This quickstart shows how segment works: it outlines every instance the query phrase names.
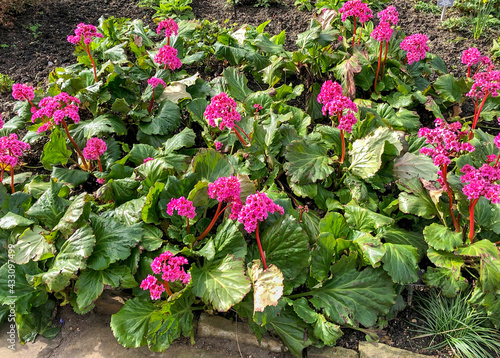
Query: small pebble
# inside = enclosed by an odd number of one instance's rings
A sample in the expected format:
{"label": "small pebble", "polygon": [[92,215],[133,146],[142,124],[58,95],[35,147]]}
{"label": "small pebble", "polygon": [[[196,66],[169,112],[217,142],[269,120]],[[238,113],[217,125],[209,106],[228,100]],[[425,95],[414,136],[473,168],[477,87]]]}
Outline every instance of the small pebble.
{"label": "small pebble", "polygon": [[49,60],[48,65],[49,67],[54,65],[54,63],[50,61]]}
{"label": "small pebble", "polygon": [[417,323],[417,320],[416,319],[412,319],[411,322],[413,323]]}

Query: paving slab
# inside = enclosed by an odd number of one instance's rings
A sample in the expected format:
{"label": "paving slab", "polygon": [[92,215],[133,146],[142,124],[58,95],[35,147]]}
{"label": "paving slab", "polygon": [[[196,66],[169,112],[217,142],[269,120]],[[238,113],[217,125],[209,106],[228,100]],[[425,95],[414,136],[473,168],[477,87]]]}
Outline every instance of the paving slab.
{"label": "paving slab", "polygon": [[360,358],[428,358],[433,356],[419,354],[408,351],[402,349],[391,347],[385,344],[374,342],[360,341],[359,346]]}

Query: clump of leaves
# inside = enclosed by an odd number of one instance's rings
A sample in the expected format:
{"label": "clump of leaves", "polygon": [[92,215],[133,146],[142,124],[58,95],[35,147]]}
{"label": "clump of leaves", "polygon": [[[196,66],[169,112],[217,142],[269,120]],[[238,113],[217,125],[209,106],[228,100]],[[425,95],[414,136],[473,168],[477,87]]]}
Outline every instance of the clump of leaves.
{"label": "clump of leaves", "polygon": [[0,73],[0,93],[6,93],[11,91],[12,90],[12,86],[14,82],[11,78],[11,77],[5,74]]}
{"label": "clump of leaves", "polygon": [[458,295],[454,298],[447,298],[440,294],[436,291],[432,291],[429,296],[421,296],[418,298],[419,312],[422,314],[424,325],[415,330],[421,334],[415,338],[433,337],[428,349],[441,349],[448,346],[457,357],[495,357],[494,352],[500,351],[500,336],[499,332],[489,327],[489,320],[485,314],[475,309],[468,301],[470,297],[470,293],[463,293]]}

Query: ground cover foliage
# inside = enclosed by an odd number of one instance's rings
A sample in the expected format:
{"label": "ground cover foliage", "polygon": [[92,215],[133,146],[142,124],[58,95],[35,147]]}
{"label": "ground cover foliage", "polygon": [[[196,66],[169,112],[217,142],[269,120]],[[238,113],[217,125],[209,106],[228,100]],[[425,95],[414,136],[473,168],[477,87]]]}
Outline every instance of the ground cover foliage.
{"label": "ground cover foliage", "polygon": [[[134,296],[112,319],[111,326],[119,342],[128,348],[146,345],[153,351],[166,350],[175,338],[192,336],[195,311],[226,312],[232,309],[248,321],[258,338],[269,330],[280,337],[295,357],[307,346],[334,345],[344,328],[355,328],[376,340],[375,327],[384,325],[404,306],[405,285],[421,281],[450,298],[471,288],[470,304],[490,318],[487,323],[500,329],[500,256],[497,246],[500,217],[497,167],[500,141],[480,128],[499,117],[498,78],[485,79],[488,73],[495,73],[484,58],[481,70],[472,52],[460,78],[450,74],[441,58],[425,51],[425,41],[415,47],[403,31],[388,20],[391,37],[377,31],[373,21],[349,16],[345,19],[330,8],[310,23],[310,28],[296,38],[297,51],[285,51],[285,32],[273,36],[265,32],[266,24],[214,31],[214,23],[177,20],[177,30],[167,34],[143,26],[140,20],[102,18],[90,42],[75,39],[77,63],[51,72],[47,89],[18,88],[15,117],[6,119],[0,134],[6,136],[25,131],[23,141],[32,145],[45,140],[40,160],[44,170],[32,173],[22,166],[22,160],[3,166],[0,193],[0,240],[5,249],[0,256],[0,319],[7,319],[13,299],[19,338],[26,343],[39,334],[51,338],[59,331],[50,318],[55,305],[71,305],[79,314],[90,311],[106,286],[130,290]],[[431,140],[435,118],[445,118],[435,125],[460,147],[443,148],[442,142]],[[473,116],[461,118],[456,105],[473,100],[476,108]],[[238,189],[225,196],[217,191],[217,183],[231,181]],[[200,71],[217,63],[224,70],[212,79]],[[223,92],[225,107],[211,107]],[[437,160],[432,151],[440,149],[447,159]]]}

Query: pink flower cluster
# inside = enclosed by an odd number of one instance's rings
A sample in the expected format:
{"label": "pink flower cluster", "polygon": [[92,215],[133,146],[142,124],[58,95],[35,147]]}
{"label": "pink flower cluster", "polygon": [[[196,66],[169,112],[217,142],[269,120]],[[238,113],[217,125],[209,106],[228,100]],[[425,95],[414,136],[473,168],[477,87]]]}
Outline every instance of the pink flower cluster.
{"label": "pink flower cluster", "polygon": [[480,52],[477,48],[473,47],[463,51],[462,56],[462,63],[469,66],[473,65],[477,65],[481,60],[481,56]]}
{"label": "pink flower cluster", "polygon": [[399,17],[399,14],[395,6],[388,6],[387,8],[379,12],[377,15],[381,22],[386,22],[390,24],[388,25],[397,25]]}
{"label": "pink flower cluster", "polygon": [[261,193],[257,191],[257,193],[248,196],[245,204],[242,208],[238,216],[238,221],[244,224],[244,227],[247,232],[250,233],[254,232],[257,228],[258,222],[264,220],[268,217],[268,213],[272,213],[279,212],[282,216],[284,213],[284,209],[280,206],[274,203],[265,193]]}
{"label": "pink flower cluster", "polygon": [[74,123],[78,123],[80,119],[78,112],[80,102],[77,98],[70,96],[67,93],[63,92],[53,97],[46,97],[41,100],[39,104],[40,108],[38,110],[34,110],[32,117],[32,122],[35,123],[36,119],[42,119],[43,124],[37,131],[38,134],[52,128],[55,124],[59,124],[67,117],[71,118]]}
{"label": "pink flower cluster", "polygon": [[257,112],[263,109],[263,107],[259,104],[254,104],[255,111]]}
{"label": "pink flower cluster", "polygon": [[364,3],[360,0],[352,0],[347,2],[339,10],[340,15],[341,13],[341,18],[344,23],[346,21],[347,17],[352,16],[356,18],[361,24],[369,20],[373,17],[372,10],[368,6],[368,5]]}
{"label": "pink flower cluster", "polygon": [[243,206],[240,197],[241,189],[239,179],[235,176],[230,177],[222,177],[216,180],[215,182],[208,185],[208,196],[213,199],[216,199],[221,202],[225,202],[231,205],[231,209],[230,220],[236,220],[240,211]]}
{"label": "pink flower cluster", "polygon": [[67,41],[75,45],[79,43],[83,38],[83,44],[88,45],[92,42],[95,37],[101,38],[104,36],[97,32],[97,28],[95,26],[88,24],[80,23],[75,30],[75,35],[73,36],[71,35],[67,37]]}
{"label": "pink flower cluster", "polygon": [[427,50],[429,52],[429,48],[427,44],[428,40],[427,36],[423,34],[415,34],[405,38],[400,44],[400,48],[405,51],[407,51],[407,60],[409,65],[419,61],[425,59]]}
{"label": "pink flower cluster", "polygon": [[216,141],[214,142],[215,148],[218,152],[219,151],[221,150],[223,146],[222,142],[218,141]]}
{"label": "pink flower cluster", "polygon": [[166,70],[167,66],[172,71],[177,69],[181,67],[181,62],[177,56],[178,51],[174,48],[166,45],[160,48],[158,53],[154,56],[154,62],[165,65],[164,66]]}
{"label": "pink flower cluster", "polygon": [[164,20],[159,23],[157,29],[157,34],[160,34],[163,29],[165,30],[165,37],[169,37],[173,35],[173,34],[177,35],[178,33],[178,25],[173,19],[169,18],[169,19]]}
{"label": "pink flower cluster", "polygon": [[30,101],[34,99],[35,95],[33,87],[28,85],[22,84],[14,84],[12,87],[12,95],[14,99],[19,100],[19,101],[26,100]]}
{"label": "pink flower cluster", "polygon": [[170,202],[168,203],[166,212],[171,216],[173,215],[174,210],[177,210],[178,214],[178,215],[187,217],[191,219],[193,219],[196,215],[194,206],[192,201],[185,199],[185,197],[181,197],[177,199],[172,198]]}
{"label": "pink flower cluster", "polygon": [[158,283],[158,281],[156,277],[152,275],[148,275],[147,278],[142,281],[140,287],[144,290],[149,290],[150,292],[150,296],[152,300],[156,300],[160,299],[161,295],[165,290],[165,289],[162,283]]}
{"label": "pink flower cluster", "polygon": [[90,138],[87,142],[86,146],[83,150],[83,154],[86,159],[89,160],[95,160],[99,159],[102,154],[107,150],[107,147],[105,141],[101,139],[97,138]]}
{"label": "pink flower cluster", "polygon": [[374,29],[370,35],[372,38],[380,42],[385,41],[389,42],[391,38],[393,33],[393,29],[391,27],[390,23],[385,21],[381,21],[378,26]]}
{"label": "pink flower cluster", "polygon": [[356,124],[357,120],[355,114],[358,110],[356,104],[349,98],[343,95],[343,89],[339,83],[328,80],[323,84],[317,99],[319,103],[324,104],[322,109],[323,115],[335,116],[336,115],[339,121],[338,128],[350,133],[354,124]]}
{"label": "pink flower cluster", "polygon": [[148,157],[143,160],[143,164],[153,160],[155,159],[151,157]]}
{"label": "pink flower cluster", "polygon": [[19,140],[16,134],[13,133],[8,136],[0,137],[0,167],[2,171],[8,167],[13,167],[17,164],[19,159],[23,154],[23,152],[30,149],[30,144],[26,143]]}
{"label": "pink flower cluster", "polygon": [[2,116],[0,112],[0,129],[2,129],[4,125],[4,121],[2,120]]}
{"label": "pink flower cluster", "polygon": [[148,78],[147,82],[153,89],[157,87],[157,86],[161,84],[164,88],[166,87],[166,83],[161,79],[157,77],[153,77],[149,79]]}
{"label": "pink flower cluster", "polygon": [[222,92],[211,99],[211,103],[206,107],[204,114],[210,126],[215,127],[217,126],[215,120],[222,119],[219,125],[220,131],[227,127],[233,130],[235,121],[237,122],[241,120],[241,116],[237,109],[237,104],[235,100],[229,97],[226,93]]}
{"label": "pink flower cluster", "polygon": [[500,93],[500,71],[489,71],[485,72],[481,72],[477,73],[473,77],[475,81],[472,86],[470,91],[466,95],[474,99],[481,98],[490,94],[494,97],[497,97]]}
{"label": "pink flower cluster", "polygon": [[461,178],[462,183],[467,183],[462,190],[469,200],[478,199],[483,196],[495,204],[500,203],[500,184],[496,184],[494,183],[500,180],[500,168],[486,164],[477,169],[467,163],[461,170],[463,174]]}

